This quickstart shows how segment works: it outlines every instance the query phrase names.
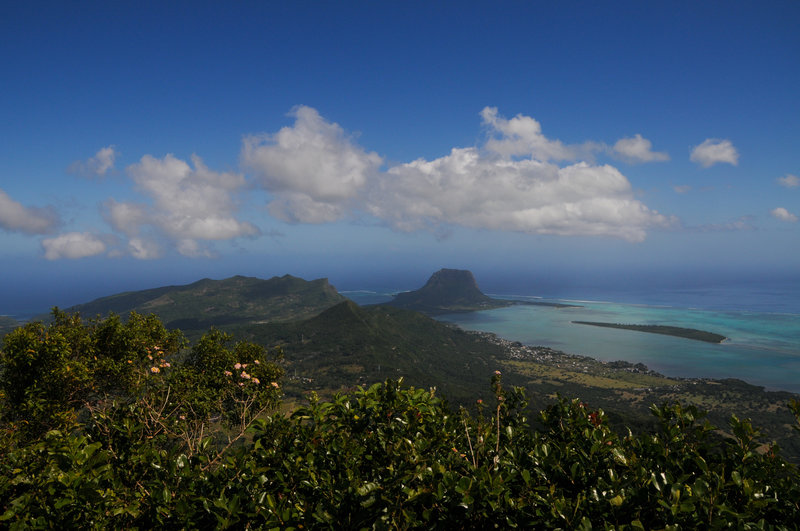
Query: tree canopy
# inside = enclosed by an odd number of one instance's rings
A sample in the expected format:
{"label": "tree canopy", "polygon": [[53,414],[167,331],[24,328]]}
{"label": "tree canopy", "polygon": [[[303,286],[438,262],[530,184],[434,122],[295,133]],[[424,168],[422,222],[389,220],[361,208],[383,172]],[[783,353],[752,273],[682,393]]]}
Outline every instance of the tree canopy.
{"label": "tree canopy", "polygon": [[[0,525],[13,529],[114,528],[355,528],[623,528],[794,528],[800,519],[800,479],[797,468],[782,458],[778,447],[763,443],[750,421],[732,417],[724,438],[696,408],[674,403],[651,407],[660,427],[655,432],[618,433],[610,428],[605,413],[576,398],[560,398],[531,419],[524,391],[505,388],[499,371],[491,375],[489,399],[477,399],[473,407],[454,410],[432,389],[416,389],[391,380],[322,400],[309,396],[308,404],[287,413],[278,411],[281,393],[281,354],[212,329],[189,349],[180,332],[168,331],[156,317],[137,315],[89,320],[55,310],[52,324],[30,323],[5,336],[0,356]],[[788,405],[800,420],[800,403]]]}

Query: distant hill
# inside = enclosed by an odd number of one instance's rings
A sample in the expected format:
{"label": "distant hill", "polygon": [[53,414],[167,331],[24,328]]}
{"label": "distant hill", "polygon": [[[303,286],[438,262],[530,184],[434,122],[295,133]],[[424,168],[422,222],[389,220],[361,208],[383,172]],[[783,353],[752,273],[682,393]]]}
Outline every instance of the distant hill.
{"label": "distant hill", "polygon": [[442,269],[432,275],[425,285],[421,289],[397,294],[388,304],[400,308],[410,309],[423,312],[430,315],[468,311],[492,309],[512,305],[514,301],[506,301],[491,298],[481,292],[472,273],[468,270]]}
{"label": "distant hill", "polygon": [[417,290],[399,293],[387,304],[396,307],[418,311],[433,316],[449,313],[469,312],[499,308],[515,305],[532,305],[558,308],[577,307],[573,305],[553,302],[509,300],[491,298],[480,291],[472,273],[468,270],[442,269],[432,275],[425,285]]}
{"label": "distant hill", "polygon": [[204,279],[184,286],[170,286],[113,295],[68,308],[69,312],[78,312],[85,317],[104,316],[112,312],[123,316],[133,311],[144,314],[157,314],[169,328],[179,328],[185,331],[200,330],[234,324],[303,320],[346,300],[325,278],[309,281],[289,275],[266,280],[253,277],[236,276],[222,280]]}
{"label": "distant hill", "polygon": [[8,316],[0,316],[0,339],[7,333],[20,326],[20,322],[16,319]]}
{"label": "distant hill", "polygon": [[335,389],[402,377],[415,386],[436,386],[452,400],[464,399],[485,388],[490,374],[499,366],[495,360],[504,352],[500,346],[487,341],[479,335],[442,323],[420,313],[384,305],[361,307],[349,300],[326,310],[317,316],[301,322],[234,326],[225,328],[237,337],[258,342],[267,346],[282,346],[285,353],[287,376],[300,384],[294,387],[310,389]]}

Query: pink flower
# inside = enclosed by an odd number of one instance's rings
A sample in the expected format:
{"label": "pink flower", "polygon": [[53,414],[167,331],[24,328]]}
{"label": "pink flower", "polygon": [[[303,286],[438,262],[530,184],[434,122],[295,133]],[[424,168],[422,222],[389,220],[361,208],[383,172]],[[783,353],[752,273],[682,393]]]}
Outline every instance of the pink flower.
{"label": "pink flower", "polygon": [[260,380],[259,379],[254,377],[253,379],[252,377],[252,382],[256,384],[256,385],[260,384]]}
{"label": "pink flower", "polygon": [[243,371],[242,372],[240,376],[242,377],[240,378],[247,379],[251,379],[251,376],[247,373]]}
{"label": "pink flower", "polygon": [[275,388],[278,388],[279,386],[280,385],[276,382],[271,382],[270,385]]}
{"label": "pink flower", "polygon": [[242,368],[242,364],[237,362],[234,366],[235,369],[238,370]]}
{"label": "pink flower", "polygon": [[260,365],[260,364],[259,360],[255,359],[257,360],[254,360],[254,362],[256,365]]}
{"label": "pink flower", "polygon": [[157,367],[154,366],[150,368],[150,371],[155,374],[160,372],[160,369]]}
{"label": "pink flower", "polygon": [[495,370],[494,373],[495,375],[500,376],[501,374],[502,373],[498,370]]}
{"label": "pink flower", "polygon": [[225,370],[224,373],[225,376],[231,376],[232,374],[232,372],[227,370]]}

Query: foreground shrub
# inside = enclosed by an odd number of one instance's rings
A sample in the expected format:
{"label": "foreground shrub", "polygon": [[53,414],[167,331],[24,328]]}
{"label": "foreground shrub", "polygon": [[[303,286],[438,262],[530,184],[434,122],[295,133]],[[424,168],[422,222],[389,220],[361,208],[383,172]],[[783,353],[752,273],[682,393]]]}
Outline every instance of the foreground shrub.
{"label": "foreground shrub", "polygon": [[[560,399],[540,413],[534,429],[526,417],[527,402],[521,389],[505,390],[499,371],[491,379],[491,398],[454,411],[432,390],[406,388],[392,380],[323,401],[312,398],[289,416],[272,413],[279,397],[281,370],[260,346],[237,342],[213,329],[188,352],[181,352],[182,339],[152,319],[133,315],[125,324],[115,317],[86,324],[73,316],[59,315],[53,325],[31,325],[6,337],[2,354],[2,458],[0,462],[0,525],[14,529],[117,528],[281,528],[433,528],[448,529],[529,528],[594,529],[795,528],[800,518],[800,474],[773,446],[763,445],[749,421],[733,418],[723,431],[709,425],[697,408],[671,404],[651,408],[660,425],[656,432],[619,435],[610,429],[605,413],[577,400]],[[791,408],[800,420],[800,403],[792,402]],[[72,390],[57,394],[48,387]]]}

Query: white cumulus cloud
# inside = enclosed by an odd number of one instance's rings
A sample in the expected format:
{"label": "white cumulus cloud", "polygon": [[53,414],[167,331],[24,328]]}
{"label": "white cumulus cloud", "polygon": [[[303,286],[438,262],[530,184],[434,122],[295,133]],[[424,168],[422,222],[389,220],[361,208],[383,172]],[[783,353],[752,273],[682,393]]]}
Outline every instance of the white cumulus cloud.
{"label": "white cumulus cloud", "polygon": [[543,161],[554,160],[573,160],[576,156],[575,149],[564,145],[561,141],[548,139],[542,132],[540,123],[531,117],[519,114],[510,120],[498,115],[498,109],[494,107],[486,107],[480,112],[484,125],[489,126],[493,135],[486,143],[485,148],[504,157],[529,156],[534,159]]}
{"label": "white cumulus cloud", "polygon": [[141,237],[131,237],[128,242],[128,251],[133,258],[144,260],[156,259],[162,257],[162,250],[158,243],[150,239]]}
{"label": "white cumulus cloud", "polygon": [[790,212],[786,209],[782,207],[777,207],[771,211],[771,215],[776,218],[783,221],[790,222],[798,222],[798,216]]}
{"label": "white cumulus cloud", "polygon": [[4,190],[0,189],[0,229],[12,232],[20,232],[30,234],[46,234],[53,231],[59,222],[57,215],[53,208],[27,207],[11,198]]}
{"label": "white cumulus cloud", "polygon": [[632,241],[642,241],[648,227],[669,225],[675,221],[651,210],[634,198],[630,183],[617,169],[609,165],[595,166],[582,162],[564,167],[530,158],[521,160],[501,160],[483,157],[477,148],[452,149],[450,155],[431,161],[419,160],[391,168],[372,193],[368,206],[369,212],[401,230],[433,229],[440,224],[454,224],[474,228],[560,235],[586,235],[619,237]]}
{"label": "white cumulus cloud", "polygon": [[128,202],[116,202],[113,198],[104,202],[104,216],[114,229],[125,234],[130,237],[136,236],[140,231],[142,226],[147,224],[150,218],[147,205]]}
{"label": "white cumulus cloud", "polygon": [[139,162],[128,167],[126,171],[139,190],[150,199],[150,203],[120,202],[110,199],[104,203],[104,215],[113,228],[129,237],[128,248],[133,257],[146,259],[159,256],[162,252],[151,236],[145,238],[142,232],[152,232],[170,241],[179,252],[188,256],[203,256],[211,252],[202,251],[199,241],[226,240],[259,234],[259,229],[250,223],[238,220],[236,216],[238,208],[232,196],[247,184],[242,174],[211,171],[197,155],[191,158],[193,167],[169,153],[161,159],[148,155],[143,156]]}
{"label": "white cumulus cloud", "polygon": [[[601,144],[570,146],[544,136],[539,123],[531,117],[520,115],[507,119],[499,115],[496,108],[486,106],[481,113],[483,125],[488,128],[488,138],[483,146],[452,149],[448,155],[432,160],[418,159],[380,172],[381,158],[357,145],[339,125],[327,121],[310,107],[298,107],[294,112],[295,124],[274,134],[245,138],[242,152],[242,164],[255,171],[261,183],[274,197],[268,208],[272,214],[286,221],[314,223],[328,222],[361,212],[382,220],[397,230],[430,230],[438,234],[453,225],[480,229],[517,231],[545,234],[614,236],[637,242],[644,239],[648,228],[672,225],[675,221],[652,210],[635,198],[630,182],[614,167],[580,162],[562,166],[559,161],[572,160],[595,149],[609,149]],[[621,145],[631,159],[658,159],[647,139],[638,136]]]}
{"label": "white cumulus cloud", "polygon": [[91,177],[92,176],[105,176],[109,171],[113,170],[116,157],[118,153],[113,145],[101,148],[94,156],[84,161],[77,161],[71,164],[68,169],[69,172]]}
{"label": "white cumulus cloud", "polygon": [[690,156],[690,160],[706,168],[718,163],[726,163],[736,166],[738,162],[739,155],[736,149],[730,140],[724,139],[706,139],[703,143],[693,148]]}
{"label": "white cumulus cloud", "polygon": [[778,178],[777,180],[780,185],[787,188],[793,188],[800,187],[800,177],[792,174],[787,174],[786,176]]}
{"label": "white cumulus cloud", "polygon": [[633,137],[623,138],[617,141],[611,149],[612,153],[625,160],[630,162],[637,163],[665,161],[669,160],[668,154],[664,152],[656,152],[652,151],[652,142],[638,134]]}
{"label": "white cumulus cloud", "polygon": [[271,214],[286,221],[310,223],[317,223],[333,221],[347,214],[349,202],[359,194],[370,178],[376,174],[383,161],[375,152],[367,152],[352,141],[338,124],[326,121],[315,109],[301,105],[291,112],[295,120],[294,126],[281,128],[275,135],[259,135],[249,136],[244,139],[241,155],[242,164],[255,173],[263,187],[274,195],[275,199],[269,206]]}
{"label": "white cumulus cloud", "polygon": [[49,260],[55,260],[64,258],[71,259],[77,259],[96,255],[104,253],[108,247],[101,237],[87,232],[71,232],[59,235],[53,238],[47,238],[42,241],[42,246],[45,252],[45,258]]}

